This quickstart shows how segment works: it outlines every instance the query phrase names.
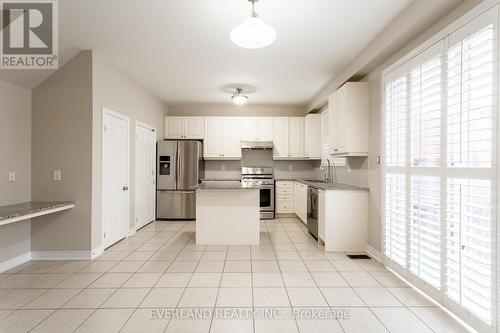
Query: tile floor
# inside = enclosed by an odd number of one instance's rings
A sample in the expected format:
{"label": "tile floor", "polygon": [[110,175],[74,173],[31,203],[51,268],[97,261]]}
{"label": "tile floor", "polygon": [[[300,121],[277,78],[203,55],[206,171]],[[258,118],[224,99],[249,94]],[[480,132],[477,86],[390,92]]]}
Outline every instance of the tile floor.
{"label": "tile floor", "polygon": [[405,332],[467,332],[464,328],[374,260],[351,260],[342,253],[326,253],[315,244],[302,223],[293,217],[261,222],[261,244],[257,246],[202,246],[194,244],[194,222],[154,222],[109,249],[100,257],[91,261],[32,261],[0,274],[0,332],[142,332],[302,332]]}

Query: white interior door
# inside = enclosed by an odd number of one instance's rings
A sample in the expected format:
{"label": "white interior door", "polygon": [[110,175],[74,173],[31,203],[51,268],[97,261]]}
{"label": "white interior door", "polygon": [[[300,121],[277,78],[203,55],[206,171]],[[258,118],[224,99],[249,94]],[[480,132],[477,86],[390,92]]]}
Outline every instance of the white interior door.
{"label": "white interior door", "polygon": [[156,129],[143,124],[136,123],[135,131],[136,135],[135,158],[135,182],[136,186],[135,195],[135,224],[137,230],[155,219],[155,208],[156,156]]}
{"label": "white interior door", "polygon": [[130,119],[120,114],[104,108],[103,113],[102,163],[102,218],[103,246],[105,248],[115,243],[121,239],[127,236],[129,221],[129,134]]}

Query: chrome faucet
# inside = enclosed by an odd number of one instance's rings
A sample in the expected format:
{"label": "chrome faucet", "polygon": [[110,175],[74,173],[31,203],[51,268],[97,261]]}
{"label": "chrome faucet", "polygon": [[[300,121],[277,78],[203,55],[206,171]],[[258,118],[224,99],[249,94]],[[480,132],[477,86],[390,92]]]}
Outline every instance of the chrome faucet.
{"label": "chrome faucet", "polygon": [[327,172],[325,175],[325,181],[329,183],[331,180],[331,164],[329,159],[326,159],[327,163],[328,163]]}

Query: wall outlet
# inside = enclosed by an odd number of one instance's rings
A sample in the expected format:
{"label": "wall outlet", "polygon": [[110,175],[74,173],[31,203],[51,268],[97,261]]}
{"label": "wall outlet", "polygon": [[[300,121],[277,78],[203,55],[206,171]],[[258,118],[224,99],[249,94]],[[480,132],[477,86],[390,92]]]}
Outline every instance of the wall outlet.
{"label": "wall outlet", "polygon": [[14,171],[9,171],[8,182],[15,182],[16,180],[16,172]]}
{"label": "wall outlet", "polygon": [[56,181],[61,181],[61,170],[54,170],[53,173],[53,180]]}

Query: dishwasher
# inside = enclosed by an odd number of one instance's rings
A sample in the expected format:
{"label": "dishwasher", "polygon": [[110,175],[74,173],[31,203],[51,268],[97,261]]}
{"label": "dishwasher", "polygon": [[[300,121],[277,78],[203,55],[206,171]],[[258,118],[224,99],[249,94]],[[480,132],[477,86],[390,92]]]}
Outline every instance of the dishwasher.
{"label": "dishwasher", "polygon": [[318,239],[318,210],[319,206],[318,197],[318,189],[310,187],[308,187],[307,204],[307,227],[309,232],[314,238]]}

